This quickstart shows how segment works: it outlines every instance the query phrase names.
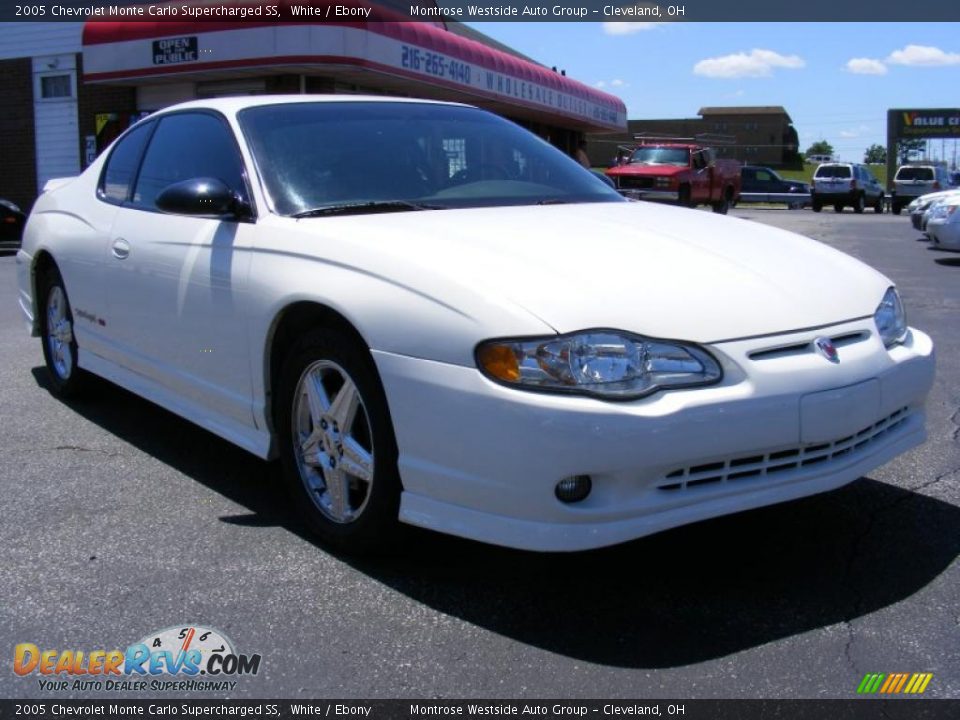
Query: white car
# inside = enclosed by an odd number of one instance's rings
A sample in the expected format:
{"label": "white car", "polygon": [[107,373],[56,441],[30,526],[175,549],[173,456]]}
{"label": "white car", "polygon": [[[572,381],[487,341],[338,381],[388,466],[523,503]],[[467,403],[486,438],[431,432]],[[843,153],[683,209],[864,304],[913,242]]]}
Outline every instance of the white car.
{"label": "white car", "polygon": [[927,232],[936,247],[951,250],[960,250],[960,194],[939,202],[932,213],[927,225]]}
{"label": "white car", "polygon": [[894,282],[859,261],[809,239],[751,222],[626,200],[559,150],[506,120],[469,106],[388,98],[273,96],[198,101],[171,107],[134,125],[76,179],[53,184],[34,204],[18,257],[19,301],[31,333],[40,336],[53,388],[64,396],[79,391],[88,371],[129,389],[263,458],[280,458],[289,490],[309,526],[328,542],[356,552],[390,543],[399,521],[491,543],[544,551],[575,551],[618,543],[683,524],[827,491],[850,482],[924,441],[924,404],[935,372],[931,339],[908,325]]}
{"label": "white car", "polygon": [[927,224],[930,218],[931,213],[936,205],[952,197],[960,197],[960,190],[949,190],[926,194],[914,199],[906,206],[910,216],[912,226],[927,235]]}

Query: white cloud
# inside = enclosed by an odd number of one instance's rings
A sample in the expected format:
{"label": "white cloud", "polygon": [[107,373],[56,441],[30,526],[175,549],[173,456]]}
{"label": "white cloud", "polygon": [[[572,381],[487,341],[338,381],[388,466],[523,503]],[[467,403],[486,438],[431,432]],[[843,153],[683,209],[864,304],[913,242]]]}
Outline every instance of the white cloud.
{"label": "white cloud", "polygon": [[868,58],[853,58],[846,63],[846,69],[850,72],[855,74],[878,75],[885,75],[888,71],[886,65],[879,60]]}
{"label": "white cloud", "polygon": [[886,59],[888,63],[901,65],[916,66],[944,66],[960,64],[960,53],[950,53],[933,46],[907,45],[903,49],[892,52]]}
{"label": "white cloud", "polygon": [[629,87],[629,83],[628,83],[621,79],[614,79],[609,81],[605,81],[601,80],[594,83],[594,87],[602,89],[607,87],[614,88],[624,88]]}
{"label": "white cloud", "polygon": [[657,22],[604,22],[602,25],[603,33],[610,35],[626,35],[654,29],[664,24]]}
{"label": "white cloud", "polygon": [[870,132],[871,127],[861,123],[857,128],[845,130],[841,130],[839,134],[841,138],[849,139],[861,137],[862,134]]}
{"label": "white cloud", "polygon": [[728,55],[701,60],[694,65],[693,72],[698,75],[715,78],[766,77],[771,76],[775,68],[797,69],[805,66],[804,60],[796,55],[782,55],[774,51],[763,49],[753,49],[749,53],[741,52]]}

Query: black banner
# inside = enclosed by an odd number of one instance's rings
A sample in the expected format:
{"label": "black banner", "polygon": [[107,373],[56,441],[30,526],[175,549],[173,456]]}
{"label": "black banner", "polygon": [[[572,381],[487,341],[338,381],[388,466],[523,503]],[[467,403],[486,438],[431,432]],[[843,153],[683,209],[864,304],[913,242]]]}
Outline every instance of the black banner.
{"label": "black banner", "polygon": [[472,22],[753,22],[883,22],[960,21],[960,3],[941,0],[914,0],[907,4],[899,0],[804,0],[800,2],[772,2],[768,0],[737,0],[731,3],[712,0],[565,0],[561,2],[535,2],[511,0],[317,0],[169,0],[165,2],[139,2],[135,0],[0,0],[0,22],[110,21],[189,22],[203,21],[314,22],[442,21],[449,20]]}

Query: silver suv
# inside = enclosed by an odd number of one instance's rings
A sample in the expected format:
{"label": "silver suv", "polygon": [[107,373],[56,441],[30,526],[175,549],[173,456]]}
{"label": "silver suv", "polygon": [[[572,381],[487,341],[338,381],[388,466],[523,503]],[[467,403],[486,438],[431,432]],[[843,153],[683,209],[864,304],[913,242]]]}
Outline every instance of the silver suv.
{"label": "silver suv", "polygon": [[884,190],[867,166],[860,164],[831,162],[819,165],[813,176],[813,186],[811,190],[811,201],[813,212],[820,212],[825,205],[833,205],[835,211],[839,213],[847,206],[851,206],[856,213],[862,213],[867,206],[872,207],[877,214],[882,213],[884,209]]}
{"label": "silver suv", "polygon": [[899,214],[904,207],[917,197],[933,192],[949,189],[951,185],[949,172],[943,167],[931,164],[913,164],[902,166],[898,169],[894,178],[894,185],[895,189],[891,205],[894,214]]}

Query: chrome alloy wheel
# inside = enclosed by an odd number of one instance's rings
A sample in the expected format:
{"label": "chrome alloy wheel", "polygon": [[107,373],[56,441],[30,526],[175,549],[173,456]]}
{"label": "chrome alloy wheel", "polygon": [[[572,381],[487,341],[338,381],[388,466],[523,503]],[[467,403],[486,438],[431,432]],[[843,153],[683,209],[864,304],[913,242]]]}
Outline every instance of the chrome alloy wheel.
{"label": "chrome alloy wheel", "polygon": [[336,523],[347,524],[359,518],[369,501],[374,480],[374,450],[370,421],[361,396],[353,380],[341,366],[329,360],[318,360],[307,367],[299,379],[294,396],[292,420],[294,455],[301,479],[315,505],[325,517]]}
{"label": "chrome alloy wheel", "polygon": [[74,356],[71,346],[73,339],[72,324],[68,315],[65,295],[62,288],[58,285],[54,285],[50,290],[47,300],[46,313],[47,322],[46,326],[49,354],[55,371],[61,380],[67,380],[71,376],[74,366]]}

